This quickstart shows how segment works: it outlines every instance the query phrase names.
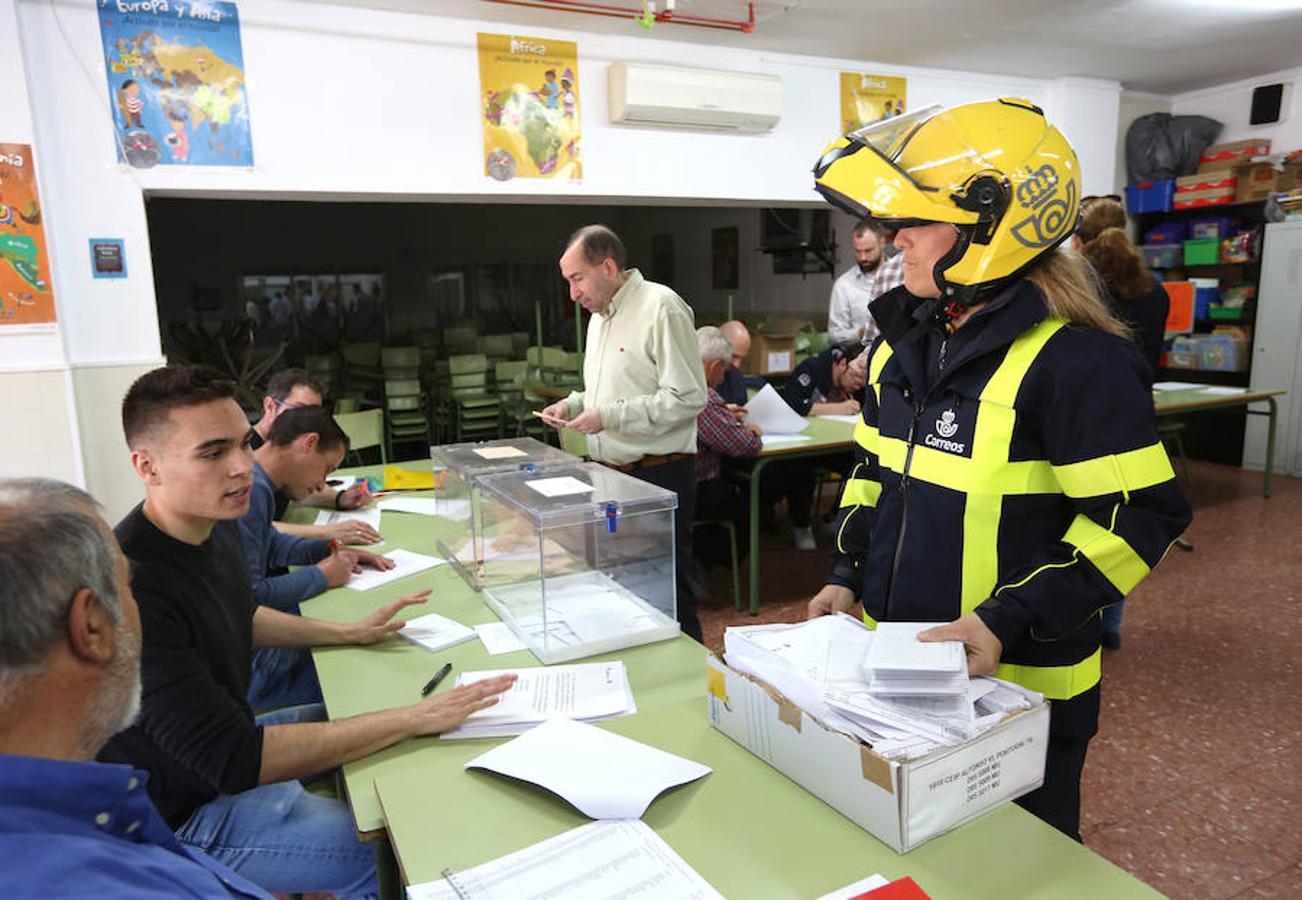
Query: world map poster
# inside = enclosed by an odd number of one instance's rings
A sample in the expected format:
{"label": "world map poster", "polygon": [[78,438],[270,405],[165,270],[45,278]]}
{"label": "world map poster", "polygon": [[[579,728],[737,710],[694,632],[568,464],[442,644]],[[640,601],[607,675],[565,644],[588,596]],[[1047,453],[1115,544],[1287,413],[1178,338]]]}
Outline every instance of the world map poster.
{"label": "world map poster", "polygon": [[254,162],[238,13],[235,3],[161,0],[97,0],[98,12],[111,109],[115,126],[118,160],[136,168],[189,165],[251,167]]}
{"label": "world map poster", "polygon": [[540,38],[479,33],[478,42],[485,174],[501,182],[517,177],[580,180],[582,173],[580,150],[580,94],[576,43]]}
{"label": "world map poster", "polygon": [[0,326],[39,326],[35,331],[52,326],[56,317],[50,274],[48,249],[43,226],[43,217],[31,147],[25,144],[0,143]]}

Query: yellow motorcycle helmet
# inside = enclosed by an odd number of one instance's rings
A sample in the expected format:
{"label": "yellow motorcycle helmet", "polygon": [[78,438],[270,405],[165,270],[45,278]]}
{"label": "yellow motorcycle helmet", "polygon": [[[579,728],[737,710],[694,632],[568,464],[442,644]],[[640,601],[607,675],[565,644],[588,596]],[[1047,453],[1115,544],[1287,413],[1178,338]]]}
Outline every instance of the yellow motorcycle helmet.
{"label": "yellow motorcycle helmet", "polygon": [[1079,220],[1080,176],[1077,155],[1063,135],[1047,122],[1041,109],[1023,98],[1006,98],[947,108],[932,106],[866,126],[830,144],[814,168],[816,189],[832,204],[858,218],[871,217],[888,229],[935,223],[952,223],[961,235],[953,250],[937,264],[934,276],[944,303],[971,305],[982,294],[1011,281],[1072,234]]}

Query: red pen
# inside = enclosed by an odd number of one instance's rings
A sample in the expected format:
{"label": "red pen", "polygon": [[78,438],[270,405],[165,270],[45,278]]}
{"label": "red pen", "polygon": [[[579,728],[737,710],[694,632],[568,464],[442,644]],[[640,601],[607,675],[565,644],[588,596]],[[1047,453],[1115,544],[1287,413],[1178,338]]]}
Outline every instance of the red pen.
{"label": "red pen", "polygon": [[336,555],[341,547],[340,543],[338,539],[334,539],[332,538],[330,543],[331,543],[330,551],[331,555]]}

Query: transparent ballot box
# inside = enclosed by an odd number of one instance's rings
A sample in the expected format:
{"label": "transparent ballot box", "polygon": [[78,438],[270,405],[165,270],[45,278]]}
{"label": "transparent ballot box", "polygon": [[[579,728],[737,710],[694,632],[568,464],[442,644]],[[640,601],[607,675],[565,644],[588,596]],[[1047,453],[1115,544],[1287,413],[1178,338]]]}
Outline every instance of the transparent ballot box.
{"label": "transparent ballot box", "polygon": [[479,589],[482,558],[479,515],[478,478],[487,474],[535,469],[557,464],[574,464],[579,459],[567,452],[532,438],[522,437],[479,442],[470,442],[430,447],[433,469],[441,482],[435,492],[435,513],[459,526],[450,532],[456,536],[438,540],[439,552],[453,564],[472,587]]}
{"label": "transparent ballot box", "polygon": [[596,463],[578,463],[534,472],[513,471],[480,478],[483,545],[482,586],[484,599],[545,665],[676,637],[674,516],[678,495]]}

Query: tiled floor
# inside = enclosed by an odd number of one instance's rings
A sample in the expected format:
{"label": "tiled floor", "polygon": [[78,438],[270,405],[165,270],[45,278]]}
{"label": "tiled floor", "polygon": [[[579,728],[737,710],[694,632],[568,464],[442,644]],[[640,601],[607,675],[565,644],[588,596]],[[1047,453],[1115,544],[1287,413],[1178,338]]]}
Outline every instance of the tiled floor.
{"label": "tiled floor", "polygon": [[[1261,474],[1197,462],[1191,466],[1196,517],[1187,535],[1197,548],[1191,554],[1176,550],[1132,596],[1126,611],[1123,649],[1105,656],[1101,732],[1091,744],[1082,785],[1082,830],[1086,845],[1169,896],[1184,898],[1273,897],[1302,898],[1302,683],[1298,659],[1302,644],[1302,479],[1276,477],[1274,497],[1261,497]],[[711,586],[717,607],[701,610],[707,645],[721,649],[723,628],[733,623],[799,620],[807,597],[823,583],[826,553],[799,553],[770,534],[761,534],[763,601],[758,619],[732,612],[729,572],[721,567],[711,571]]]}

